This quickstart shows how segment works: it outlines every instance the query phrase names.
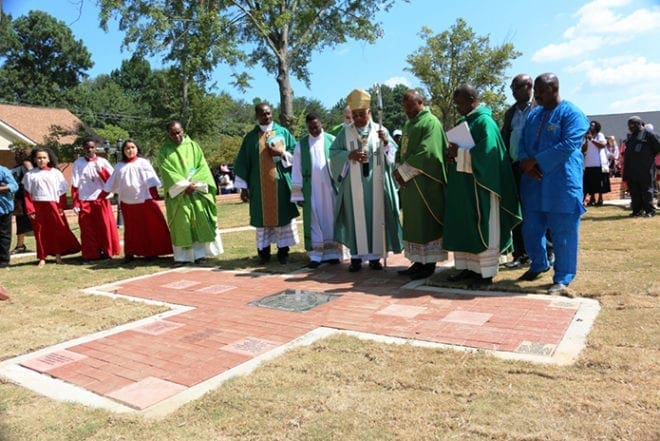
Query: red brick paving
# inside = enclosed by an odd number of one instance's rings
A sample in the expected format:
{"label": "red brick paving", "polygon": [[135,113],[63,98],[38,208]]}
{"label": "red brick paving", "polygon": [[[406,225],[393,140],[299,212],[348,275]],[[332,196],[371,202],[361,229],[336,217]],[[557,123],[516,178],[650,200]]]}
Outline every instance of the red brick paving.
{"label": "red brick paving", "polygon": [[[524,352],[532,348],[542,348],[550,355],[561,340],[576,312],[577,306],[545,297],[511,296],[475,296],[465,297],[404,288],[408,280],[395,272],[406,263],[400,258],[389,262],[400,265],[377,273],[366,266],[358,273],[347,273],[345,265],[324,266],[314,271],[285,276],[224,272],[217,270],[195,269],[168,272],[118,284],[116,293],[195,307],[191,310],[153,323],[117,333],[23,362],[23,366],[68,382],[138,409],[143,409],[252,359],[260,354],[287,343],[319,327],[325,327],[500,351]],[[249,305],[250,303],[287,289],[298,289],[338,294],[333,300],[306,312],[291,312]]]}

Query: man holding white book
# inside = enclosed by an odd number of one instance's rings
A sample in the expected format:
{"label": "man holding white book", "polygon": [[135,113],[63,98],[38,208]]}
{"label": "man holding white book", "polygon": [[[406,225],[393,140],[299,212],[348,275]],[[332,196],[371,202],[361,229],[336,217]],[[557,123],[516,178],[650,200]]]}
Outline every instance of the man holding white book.
{"label": "man holding white book", "polygon": [[512,247],[511,229],[521,221],[520,208],[510,161],[497,124],[492,117],[492,109],[480,104],[476,90],[472,85],[465,84],[458,87],[454,93],[454,102],[458,111],[463,117],[459,123],[467,124],[470,136],[463,136],[461,141],[453,135],[461,130],[457,129],[448,131],[449,144],[447,173],[448,177],[444,232],[444,249],[454,252],[455,268],[462,271],[449,277],[448,281],[470,281],[476,285],[492,285],[492,277],[497,274],[500,254],[508,252]]}

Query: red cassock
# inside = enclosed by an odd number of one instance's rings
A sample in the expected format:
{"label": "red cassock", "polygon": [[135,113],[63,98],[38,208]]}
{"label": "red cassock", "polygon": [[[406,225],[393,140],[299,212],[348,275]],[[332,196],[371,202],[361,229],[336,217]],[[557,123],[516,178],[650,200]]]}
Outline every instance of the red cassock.
{"label": "red cassock", "polygon": [[31,219],[31,222],[35,237],[37,250],[37,258],[41,260],[46,258],[49,255],[65,255],[77,253],[81,250],[81,246],[78,240],[72,232],[64,215],[60,214],[58,203],[53,201],[30,201],[34,209],[35,219]]}
{"label": "red cassock", "polygon": [[121,208],[124,220],[124,254],[151,257],[172,254],[172,248],[169,230],[162,212],[157,202],[152,199],[149,199],[142,203],[134,204],[121,203]]}
{"label": "red cassock", "polygon": [[80,212],[78,221],[80,226],[82,247],[82,257],[86,260],[94,260],[115,255],[119,255],[121,250],[117,228],[111,205],[109,200],[98,198],[100,199],[89,201],[79,201]]}

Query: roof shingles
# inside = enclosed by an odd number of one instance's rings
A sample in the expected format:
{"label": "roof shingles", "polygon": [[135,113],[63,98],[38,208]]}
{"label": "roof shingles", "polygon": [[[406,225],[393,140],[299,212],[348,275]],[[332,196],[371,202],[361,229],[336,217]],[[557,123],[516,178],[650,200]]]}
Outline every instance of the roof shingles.
{"label": "roof shingles", "polygon": [[[61,108],[51,108],[20,105],[0,104],[0,120],[38,144],[43,144],[53,131],[53,126],[56,126],[68,132],[75,133],[78,126],[84,123],[67,109]],[[73,144],[76,138],[76,134],[64,136],[58,139],[60,144]]]}

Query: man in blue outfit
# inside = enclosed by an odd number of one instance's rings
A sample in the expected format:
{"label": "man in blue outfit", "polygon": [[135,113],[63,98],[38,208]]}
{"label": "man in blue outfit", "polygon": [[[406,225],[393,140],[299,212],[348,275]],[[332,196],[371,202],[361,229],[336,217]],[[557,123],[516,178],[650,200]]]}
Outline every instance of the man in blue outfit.
{"label": "man in blue outfit", "polygon": [[10,258],[10,249],[12,232],[12,216],[14,208],[14,194],[18,189],[18,185],[13,176],[10,170],[5,167],[0,165],[0,269],[9,266]]}
{"label": "man in blue outfit", "polygon": [[524,128],[519,151],[520,166],[523,173],[520,183],[520,193],[523,210],[523,236],[526,250],[531,262],[530,269],[519,278],[531,282],[550,269],[546,248],[545,232],[549,228],[552,234],[556,259],[554,267],[553,284],[549,289],[549,294],[568,294],[568,286],[576,275],[577,265],[580,217],[585,211],[582,203],[583,158],[581,146],[590,123],[584,113],[573,104],[560,98],[559,91],[559,81],[553,73],[545,73],[538,76],[534,83],[534,95],[538,106],[531,112]]}

